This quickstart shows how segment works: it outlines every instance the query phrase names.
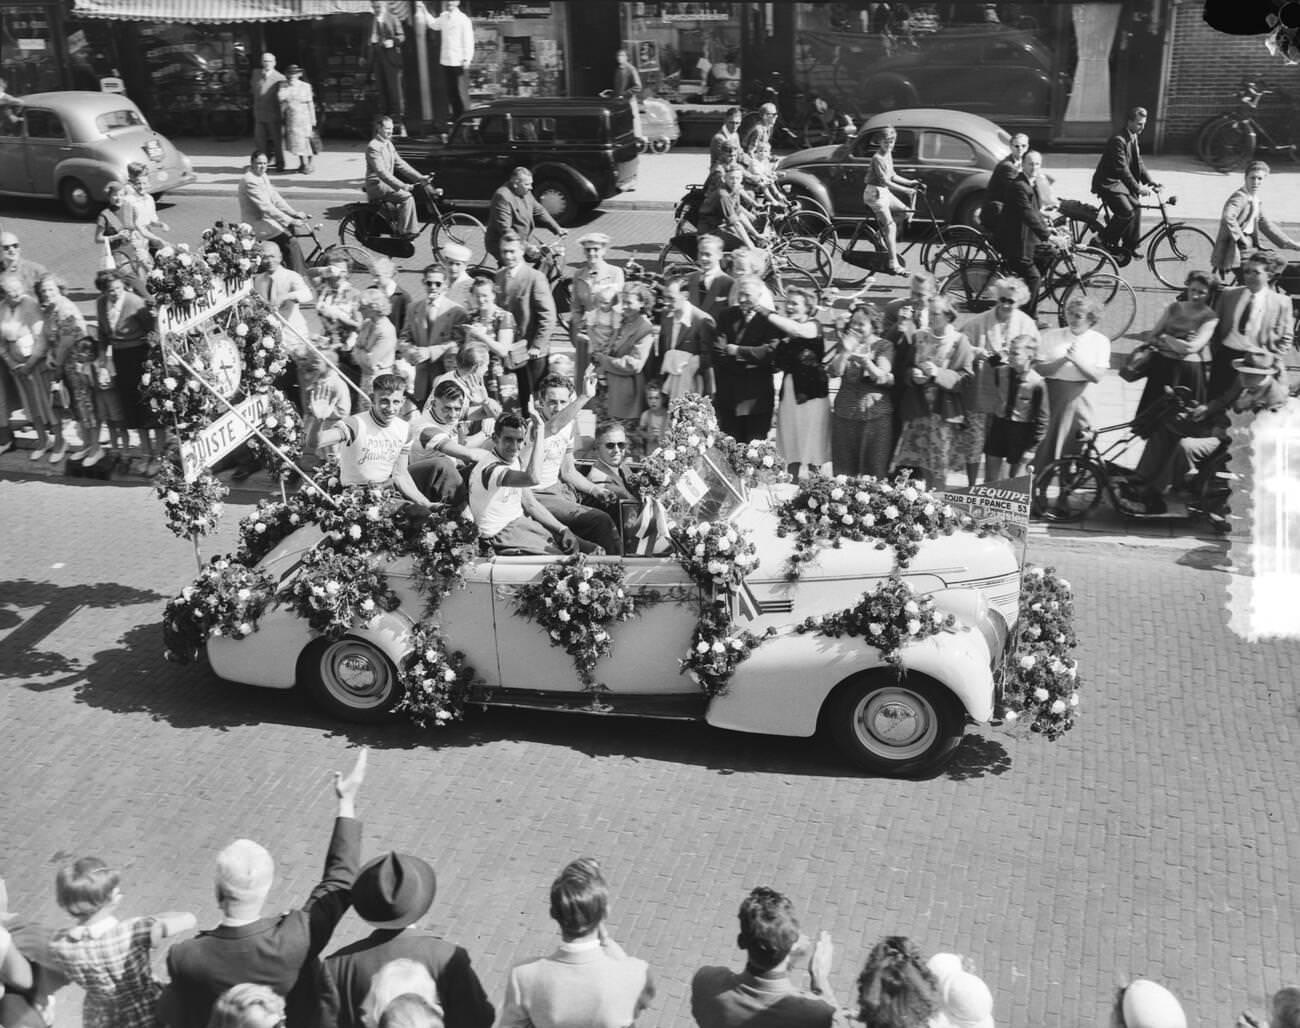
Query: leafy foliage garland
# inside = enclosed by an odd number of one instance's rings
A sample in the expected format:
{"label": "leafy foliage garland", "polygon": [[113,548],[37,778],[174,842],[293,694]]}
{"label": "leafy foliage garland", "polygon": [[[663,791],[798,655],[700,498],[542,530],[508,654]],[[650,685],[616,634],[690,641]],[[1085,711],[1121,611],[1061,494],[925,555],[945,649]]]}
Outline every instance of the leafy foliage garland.
{"label": "leafy foliage garland", "polygon": [[741,630],[731,621],[729,600],[723,596],[701,600],[697,618],[697,622],[687,654],[680,662],[682,672],[691,674],[710,698],[725,693],[731,679],[740,663],[744,661],[761,642],[776,635],[776,629],[771,627],[760,635],[747,630]]}
{"label": "leafy foliage garland", "polygon": [[886,662],[901,668],[901,650],[903,646],[956,628],[955,618],[938,610],[932,597],[925,595],[918,596],[907,582],[896,573],[864,595],[854,607],[817,618],[809,617],[795,629],[800,633],[816,633],[837,638],[845,635],[860,638],[877,648]]}
{"label": "leafy foliage garland", "polygon": [[705,593],[737,588],[759,564],[757,549],[746,533],[724,522],[699,521],[675,526],[670,530],[670,537],[677,551],[679,564]]}
{"label": "leafy foliage garland", "polygon": [[[189,438],[211,421],[218,408],[218,403],[209,391],[177,362],[167,359],[161,347],[151,347],[144,365],[140,381],[141,395],[154,417],[184,438]],[[200,376],[209,371],[209,352],[206,339],[201,332],[192,332],[174,342],[173,348]]]}
{"label": "leafy foliage garland", "polygon": [[160,470],[154,481],[155,493],[163,503],[168,528],[178,537],[193,540],[214,530],[224,508],[223,501],[228,492],[228,488],[205,468],[192,482],[185,482],[182,467],[169,457],[161,462]]}
{"label": "leafy foliage garland", "polygon": [[1023,572],[1020,599],[1020,616],[1014,648],[1004,667],[1001,685],[1001,700],[1004,720],[1011,724],[1023,719],[1032,730],[1053,741],[1073,727],[1078,705],[1078,665],[1068,654],[1078,643],[1072,623],[1074,615],[1071,585],[1053,569],[1027,566]]}
{"label": "leafy foliage garland", "polygon": [[160,305],[170,305],[182,311],[191,311],[200,300],[205,298],[212,287],[212,274],[206,261],[192,253],[188,244],[162,247],[155,255],[155,265],[146,278],[146,286],[151,298]]}
{"label": "leafy foliage garland", "polygon": [[518,587],[516,594],[516,612],[537,622],[555,644],[561,646],[572,659],[584,689],[594,695],[607,691],[607,687],[595,680],[594,671],[597,662],[611,653],[610,625],[628,620],[636,614],[636,605],[626,590],[623,563],[592,562],[583,553],[546,565],[539,581]]}
{"label": "leafy foliage garland", "polygon": [[[267,390],[269,406],[266,412],[259,420],[257,428],[270,442],[296,464],[302,456],[302,421],[297,410],[284,394],[277,389]],[[249,449],[263,467],[283,481],[289,481],[297,474],[293,466],[280,458],[261,436],[253,435],[248,442]]]}
{"label": "leafy foliage garland", "polygon": [[269,312],[252,300],[245,299],[240,301],[226,319],[229,333],[240,350],[243,362],[242,388],[247,392],[262,392],[271,388],[275,382],[289,367],[290,355],[282,345],[282,333],[279,325]]}
{"label": "leafy foliage garland", "polygon": [[449,650],[440,632],[432,624],[422,623],[416,627],[411,643],[411,650],[399,671],[399,683],[404,696],[394,710],[407,714],[420,727],[441,727],[461,718],[465,703],[476,680],[475,672],[466,662],[464,653]]}
{"label": "leafy foliage garland", "polygon": [[473,520],[462,516],[451,516],[451,509],[436,508],[428,520],[416,528],[409,541],[420,587],[426,598],[425,618],[432,617],[451,590],[464,584],[463,567],[477,554],[479,535],[478,527]]}
{"label": "leafy foliage garland", "polygon": [[295,612],[306,620],[313,630],[330,639],[338,639],[357,622],[366,623],[382,612],[397,610],[400,601],[388,584],[387,577],[380,568],[378,555],[345,550],[341,551],[324,542],[304,555],[299,571],[288,590],[286,599]]}
{"label": "leafy foliage garland", "polygon": [[213,557],[200,572],[193,583],[168,602],[163,615],[164,654],[167,659],[184,664],[197,660],[203,646],[212,635],[226,635],[240,640],[257,629],[258,622],[274,595],[274,584],[270,577],[229,557]]}
{"label": "leafy foliage garland", "polygon": [[237,286],[253,275],[257,268],[259,242],[251,226],[247,223],[228,223],[218,220],[211,228],[204,230],[201,237],[203,242],[202,257],[214,276],[232,286]]}

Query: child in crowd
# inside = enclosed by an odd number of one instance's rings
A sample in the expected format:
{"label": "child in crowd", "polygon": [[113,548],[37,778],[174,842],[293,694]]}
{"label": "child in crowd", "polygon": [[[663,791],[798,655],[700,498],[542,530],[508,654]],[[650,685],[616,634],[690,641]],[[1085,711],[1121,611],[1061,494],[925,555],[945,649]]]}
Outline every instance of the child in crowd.
{"label": "child in crowd", "polygon": [[638,427],[638,440],[642,455],[648,455],[660,447],[662,435],[668,426],[668,406],[662,378],[656,378],[647,383],[645,393],[647,408],[640,416]]}
{"label": "child in crowd", "polygon": [[87,992],[82,1015],[85,1028],[154,1028],[156,1003],[162,987],[151,971],[150,951],[166,937],[195,928],[197,921],[191,913],[168,913],[119,921],[113,913],[122,900],[119,873],[97,858],[85,857],[60,869],[56,878],[56,895],[59,905],[77,920],[77,924],[58,933],[50,945],[63,973]]}
{"label": "child in crowd", "polygon": [[[1048,429],[1049,413],[1045,379],[1031,367],[1039,349],[1037,337],[1023,333],[1010,341],[1005,364],[1000,362],[991,369],[998,397],[998,408],[990,417],[984,450],[986,459],[985,482],[1001,479],[1004,462],[1010,465],[1009,477],[1018,477]],[[993,357],[990,364],[998,359]]]}

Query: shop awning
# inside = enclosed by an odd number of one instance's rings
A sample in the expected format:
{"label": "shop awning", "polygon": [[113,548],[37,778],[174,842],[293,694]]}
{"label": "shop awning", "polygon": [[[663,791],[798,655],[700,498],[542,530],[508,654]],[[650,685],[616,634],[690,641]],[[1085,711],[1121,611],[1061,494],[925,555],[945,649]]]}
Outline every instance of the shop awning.
{"label": "shop awning", "polygon": [[301,20],[320,16],[306,11],[308,0],[75,0],[74,12],[77,16],[118,20],[162,22],[207,23],[259,22]]}

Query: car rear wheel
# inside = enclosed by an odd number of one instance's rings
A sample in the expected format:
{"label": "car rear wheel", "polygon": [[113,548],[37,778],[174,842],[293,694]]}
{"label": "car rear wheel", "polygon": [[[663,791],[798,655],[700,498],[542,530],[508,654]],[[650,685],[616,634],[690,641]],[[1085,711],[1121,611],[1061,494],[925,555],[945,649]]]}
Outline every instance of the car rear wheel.
{"label": "car rear wheel", "polygon": [[346,636],[338,640],[318,639],[304,649],[298,663],[298,679],[315,702],[328,714],[356,723],[377,723],[389,720],[394,706],[402,696],[396,669],[388,656],[371,643],[359,638]]}
{"label": "car rear wheel", "polygon": [[981,192],[968,197],[959,204],[953,220],[955,224],[965,225],[976,229],[980,229],[979,217],[980,211],[984,204],[986,198],[985,194]]}
{"label": "car rear wheel", "polygon": [[80,180],[75,178],[64,179],[59,188],[59,195],[60,201],[66,212],[73,217],[83,219],[91,217],[98,206],[90,192],[89,188]]}
{"label": "car rear wheel", "polygon": [[938,682],[917,673],[882,669],[849,678],[832,693],[824,709],[824,722],[839,749],[851,762],[868,771],[890,775],[912,775],[939,770],[948,762],[962,739],[965,727],[965,710],[953,694]]}
{"label": "car rear wheel", "polygon": [[575,195],[571,187],[557,179],[545,179],[534,187],[534,194],[539,202],[561,226],[568,227],[576,222],[579,208]]}

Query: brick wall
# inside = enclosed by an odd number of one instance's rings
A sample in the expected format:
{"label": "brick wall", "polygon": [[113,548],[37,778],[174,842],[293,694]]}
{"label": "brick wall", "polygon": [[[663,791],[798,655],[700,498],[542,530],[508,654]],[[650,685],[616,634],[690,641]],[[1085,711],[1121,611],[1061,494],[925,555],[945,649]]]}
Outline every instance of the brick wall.
{"label": "brick wall", "polygon": [[[1300,66],[1287,66],[1280,57],[1271,57],[1264,48],[1263,37],[1233,37],[1216,32],[1202,21],[1202,4],[1196,0],[1174,0],[1171,16],[1171,56],[1165,100],[1164,138],[1161,150],[1166,153],[1190,152],[1199,127],[1209,118],[1233,109],[1242,79],[1289,92],[1300,102]],[[1286,110],[1285,102],[1269,97],[1261,103],[1261,118],[1271,123],[1270,114]]]}

